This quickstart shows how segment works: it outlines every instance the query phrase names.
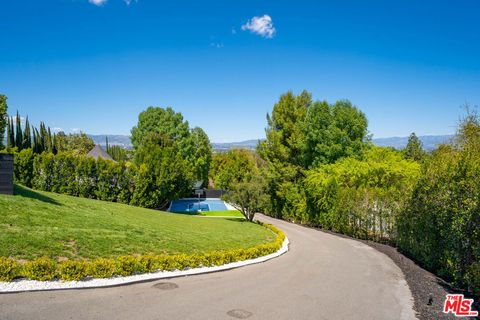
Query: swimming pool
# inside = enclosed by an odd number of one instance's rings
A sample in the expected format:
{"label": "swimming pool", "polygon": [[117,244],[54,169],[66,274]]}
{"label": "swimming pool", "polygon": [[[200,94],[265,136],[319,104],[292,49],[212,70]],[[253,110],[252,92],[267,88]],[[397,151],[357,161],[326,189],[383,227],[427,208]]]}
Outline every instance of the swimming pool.
{"label": "swimming pool", "polygon": [[168,211],[175,212],[187,212],[208,211],[223,211],[228,210],[228,209],[223,200],[217,199],[181,199],[179,200],[172,201],[170,207]]}

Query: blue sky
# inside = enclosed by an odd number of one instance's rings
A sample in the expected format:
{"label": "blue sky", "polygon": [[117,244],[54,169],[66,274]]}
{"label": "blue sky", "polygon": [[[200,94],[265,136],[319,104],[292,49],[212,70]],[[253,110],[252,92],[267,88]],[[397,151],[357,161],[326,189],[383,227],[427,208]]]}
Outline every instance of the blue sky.
{"label": "blue sky", "polygon": [[35,124],[42,120],[52,127],[61,128],[67,132],[78,130],[95,134],[128,134],[137,120],[138,113],[148,106],[171,106],[182,113],[192,126],[202,126],[214,142],[235,141],[263,137],[267,113],[281,94],[289,90],[296,92],[306,89],[312,92],[315,99],[328,100],[349,99],[368,115],[370,132],[376,137],[404,136],[413,131],[419,134],[448,134],[454,131],[464,103],[480,104],[480,48],[479,1],[287,1],[283,0],[175,1],[133,0],[128,4],[123,0],[17,0],[0,2],[0,92],[8,96],[11,114],[18,110]]}

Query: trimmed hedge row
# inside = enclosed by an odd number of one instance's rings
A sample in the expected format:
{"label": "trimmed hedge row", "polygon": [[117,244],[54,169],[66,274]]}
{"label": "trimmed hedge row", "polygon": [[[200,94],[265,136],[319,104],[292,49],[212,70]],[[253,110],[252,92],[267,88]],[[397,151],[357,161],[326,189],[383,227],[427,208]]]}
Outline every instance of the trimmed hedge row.
{"label": "trimmed hedge row", "polygon": [[154,255],[134,256],[121,256],[114,259],[100,258],[93,260],[67,260],[58,263],[47,257],[43,257],[23,263],[19,262],[12,258],[0,257],[0,281],[11,281],[16,278],[24,278],[43,281],[56,278],[66,281],[76,281],[81,280],[88,276],[95,278],[109,278],[113,276],[125,276],[150,272],[183,270],[192,268],[218,266],[228,263],[256,258],[276,252],[281,248],[285,239],[285,234],[273,225],[258,223],[274,232],[277,236],[274,241],[246,249],[236,249],[221,251],[215,251],[203,254]]}

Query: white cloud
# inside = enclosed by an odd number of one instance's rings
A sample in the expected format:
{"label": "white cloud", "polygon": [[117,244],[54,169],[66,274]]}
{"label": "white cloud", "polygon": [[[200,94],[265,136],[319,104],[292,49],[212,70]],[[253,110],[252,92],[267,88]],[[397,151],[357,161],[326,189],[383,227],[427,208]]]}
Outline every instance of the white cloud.
{"label": "white cloud", "polygon": [[129,5],[133,2],[137,2],[139,0],[124,0],[124,2],[128,5]]}
{"label": "white cloud", "polygon": [[82,131],[78,128],[72,128],[70,129],[71,133],[77,134],[75,133],[79,133]]}
{"label": "white cloud", "polygon": [[97,6],[101,6],[105,4],[108,0],[89,0],[89,2]]}
{"label": "white cloud", "polygon": [[57,133],[63,131],[63,129],[59,127],[55,127],[51,129],[54,133]]}
{"label": "white cloud", "polygon": [[259,35],[266,38],[272,38],[276,31],[275,27],[273,25],[272,18],[268,15],[264,15],[260,17],[255,16],[245,24],[241,26],[242,30],[248,30],[251,32]]}
{"label": "white cloud", "polygon": [[219,48],[223,48],[224,46],[224,44],[222,43],[213,42],[209,45],[212,47]]}

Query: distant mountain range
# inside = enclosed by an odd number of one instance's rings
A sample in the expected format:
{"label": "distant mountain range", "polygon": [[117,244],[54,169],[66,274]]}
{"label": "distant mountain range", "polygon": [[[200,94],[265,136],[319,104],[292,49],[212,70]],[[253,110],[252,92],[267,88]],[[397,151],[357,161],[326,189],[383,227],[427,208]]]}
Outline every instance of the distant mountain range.
{"label": "distant mountain range", "polygon": [[108,141],[109,145],[117,145],[122,147],[126,149],[128,149],[132,148],[132,145],[131,140],[129,135],[93,135],[87,134],[94,142],[94,143],[103,147],[105,147],[106,143],[106,137],[108,137]]}
{"label": "distant mountain range", "polygon": [[[108,141],[110,145],[118,145],[128,149],[132,147],[130,136],[126,135],[87,135],[98,145],[105,146],[106,137],[108,137]],[[255,150],[257,143],[263,139],[256,140],[248,140],[239,142],[223,143],[212,143],[213,150],[217,152],[224,152],[236,148],[241,148],[251,150]],[[438,144],[449,142],[452,139],[453,135],[427,135],[418,137],[422,141],[424,149],[428,151],[435,149]],[[390,137],[386,138],[374,138],[373,143],[378,146],[387,147],[392,147],[396,149],[403,149],[407,145],[408,137]]]}
{"label": "distant mountain range", "polygon": [[[422,142],[424,150],[430,151],[434,150],[438,145],[444,143],[448,143],[453,137],[453,135],[427,135],[423,136],[419,136],[419,138]],[[373,143],[378,146],[387,147],[392,147],[396,149],[403,149],[407,145],[409,137],[391,137],[387,138],[374,138]]]}

